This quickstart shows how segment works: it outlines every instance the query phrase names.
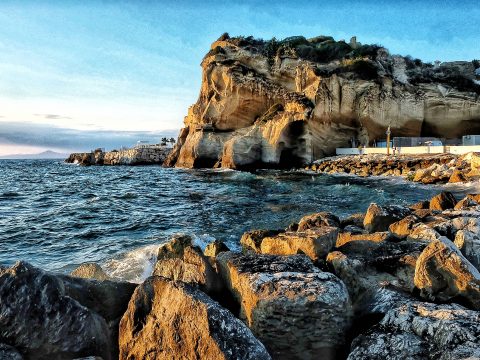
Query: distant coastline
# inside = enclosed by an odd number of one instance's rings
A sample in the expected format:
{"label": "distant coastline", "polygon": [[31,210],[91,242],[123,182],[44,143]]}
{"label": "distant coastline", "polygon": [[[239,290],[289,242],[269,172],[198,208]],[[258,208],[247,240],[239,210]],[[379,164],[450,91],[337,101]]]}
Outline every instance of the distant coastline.
{"label": "distant coastline", "polygon": [[67,153],[62,153],[48,150],[40,153],[34,154],[13,154],[0,156],[0,160],[36,160],[57,159],[64,159],[69,156],[68,155]]}

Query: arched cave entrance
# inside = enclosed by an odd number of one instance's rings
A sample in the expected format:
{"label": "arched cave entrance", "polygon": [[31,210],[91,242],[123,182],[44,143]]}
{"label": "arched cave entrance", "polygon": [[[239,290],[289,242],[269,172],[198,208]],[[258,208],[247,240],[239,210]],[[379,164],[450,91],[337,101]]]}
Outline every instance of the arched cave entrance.
{"label": "arched cave entrance", "polygon": [[288,125],[283,131],[278,145],[279,157],[279,167],[284,168],[290,168],[303,166],[311,161],[311,141],[305,121],[294,121]]}

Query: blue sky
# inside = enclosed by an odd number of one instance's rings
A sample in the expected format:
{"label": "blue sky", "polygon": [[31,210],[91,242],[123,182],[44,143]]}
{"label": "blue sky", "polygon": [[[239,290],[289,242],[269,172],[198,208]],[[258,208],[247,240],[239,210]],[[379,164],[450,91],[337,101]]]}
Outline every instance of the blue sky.
{"label": "blue sky", "polygon": [[[471,60],[480,58],[480,8],[475,1],[321,1],[269,2],[143,1],[4,1],[0,2],[0,155],[10,152],[27,151],[32,152],[49,148],[60,150],[82,149],[91,145],[72,140],[72,145],[56,142],[54,136],[47,142],[49,129],[71,129],[70,134],[91,134],[96,130],[105,135],[103,146],[109,147],[109,133],[145,131],[155,135],[180,128],[189,106],[195,101],[199,91],[201,76],[200,62],[212,42],[224,32],[234,35],[251,35],[267,39],[273,37],[331,35],[338,39],[348,39],[355,34],[361,43],[379,43],[389,48],[392,53],[407,54],[429,61]],[[38,128],[46,132],[39,141]],[[14,138],[21,127],[25,133]],[[29,137],[29,126],[36,131]]]}

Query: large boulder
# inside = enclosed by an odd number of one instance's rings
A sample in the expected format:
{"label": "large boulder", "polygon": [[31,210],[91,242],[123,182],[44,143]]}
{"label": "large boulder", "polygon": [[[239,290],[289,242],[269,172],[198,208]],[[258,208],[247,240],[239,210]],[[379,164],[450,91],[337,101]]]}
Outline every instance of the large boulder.
{"label": "large boulder", "polygon": [[261,254],[287,255],[304,254],[314,261],[317,261],[325,258],[335,245],[338,234],[338,228],[334,227],[322,226],[324,227],[315,228],[303,231],[281,233],[275,236],[270,237],[266,237],[261,241],[260,250]]}
{"label": "large boulder", "polygon": [[305,255],[284,256],[260,255],[225,252],[217,256],[221,273],[241,307],[240,316],[265,345],[275,359],[332,359],[341,354],[344,348],[351,315],[351,306],[347,290],[342,281],[332,274],[319,271]]}
{"label": "large boulder", "polygon": [[468,310],[456,304],[446,305],[437,305],[429,303],[410,302],[391,309],[379,323],[366,333],[354,339],[348,360],[356,360],[389,359],[393,360],[414,359],[448,360],[469,359],[478,359],[480,355],[480,315],[477,311]]}
{"label": "large boulder", "polygon": [[455,236],[454,243],[460,250],[465,257],[478,269],[480,269],[480,233],[466,230],[459,230]]}
{"label": "large boulder", "polygon": [[406,238],[412,232],[413,226],[419,222],[420,221],[418,217],[414,215],[410,215],[394,223],[389,226],[389,231],[397,237],[397,238],[402,239]]}
{"label": "large boulder", "polygon": [[374,232],[378,232],[387,231],[390,225],[402,219],[410,214],[411,210],[405,207],[396,205],[392,205],[382,206],[372,203],[367,210],[364,220],[364,229],[371,233]]}
{"label": "large boulder", "polygon": [[255,252],[260,253],[261,251],[260,247],[262,242],[265,237],[275,236],[281,232],[281,230],[252,230],[244,233],[241,238],[240,242],[242,246],[245,250],[251,250]]}
{"label": "large boulder", "polygon": [[441,211],[454,208],[457,202],[456,198],[455,197],[452,193],[448,192],[443,192],[431,198],[429,208],[432,210],[439,210]]}
{"label": "large boulder", "polygon": [[220,293],[223,287],[222,281],[212,266],[208,258],[203,253],[201,249],[190,242],[185,244],[183,248],[176,247],[171,253],[168,253],[168,248],[173,248],[171,245],[159,250],[163,253],[158,258],[154,268],[153,275],[160,276],[173,280],[181,281],[192,285],[199,286],[201,290],[211,295]]}
{"label": "large boulder", "polygon": [[184,283],[155,276],[149,278],[137,288],[120,323],[120,336],[119,343],[121,360],[134,359],[163,359],[167,360],[182,359],[232,359],[259,360],[271,359],[264,346],[253,336],[251,332],[243,323],[197,288]]}
{"label": "large boulder", "polygon": [[106,321],[97,312],[93,311],[82,305],[67,294],[62,280],[55,276],[40,270],[26,263],[20,262],[7,269],[0,269],[0,340],[19,349],[26,358],[50,360],[90,356],[100,356],[106,360],[111,359],[111,347],[116,345],[111,343],[110,333]]}
{"label": "large boulder", "polygon": [[416,288],[420,289],[421,295],[430,300],[437,301],[442,301],[461,300],[475,309],[480,309],[480,272],[464,257],[460,251],[450,240],[445,237],[441,237],[440,239],[429,243],[417,260],[414,279]]}
{"label": "large boulder", "polygon": [[340,222],[339,218],[335,215],[329,212],[319,212],[321,213],[316,213],[305,216],[299,221],[298,226],[298,231],[304,231],[309,229],[327,226],[330,227],[340,227]]}

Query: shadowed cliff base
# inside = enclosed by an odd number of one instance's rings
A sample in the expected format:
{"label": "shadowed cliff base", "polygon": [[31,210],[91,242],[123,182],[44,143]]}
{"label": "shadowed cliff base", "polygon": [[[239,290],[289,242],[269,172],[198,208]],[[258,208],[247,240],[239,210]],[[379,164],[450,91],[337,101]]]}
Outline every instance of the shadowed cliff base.
{"label": "shadowed cliff base", "polygon": [[480,131],[480,87],[476,72],[480,65],[477,61],[463,61],[429,64],[410,57],[389,54],[388,50],[378,45],[363,45],[352,38],[350,42],[336,41],[331,37],[323,36],[307,39],[301,36],[290,37],[280,41],[274,39],[267,41],[250,37],[231,38],[224,33],[211,47],[202,62],[202,83],[198,100],[189,110],[176,147],[165,161],[165,165],[190,168],[217,167],[236,169],[248,169],[262,167],[287,168],[300,167],[322,157],[333,155],[337,147],[348,147],[352,138],[362,144],[369,144],[384,139],[388,125],[395,136],[427,136],[455,138]]}

